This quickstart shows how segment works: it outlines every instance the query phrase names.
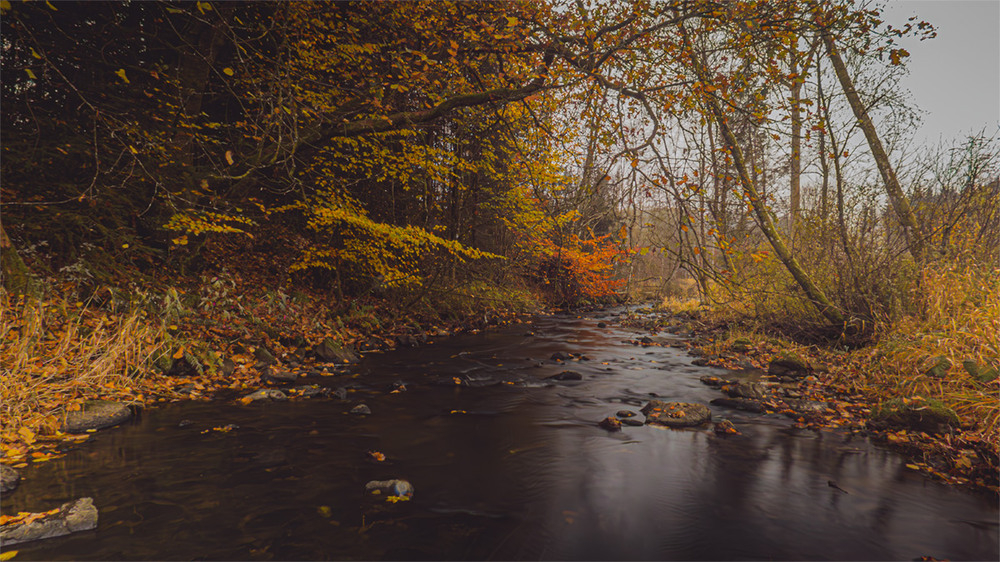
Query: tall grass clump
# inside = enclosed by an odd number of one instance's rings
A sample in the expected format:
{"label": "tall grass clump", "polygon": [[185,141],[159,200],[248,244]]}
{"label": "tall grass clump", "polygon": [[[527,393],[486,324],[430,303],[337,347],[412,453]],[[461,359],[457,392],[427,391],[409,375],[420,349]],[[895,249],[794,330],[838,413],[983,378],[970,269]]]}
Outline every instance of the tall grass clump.
{"label": "tall grass clump", "polygon": [[9,297],[5,292],[0,295],[0,414],[3,420],[3,442],[6,447],[17,441],[32,441],[35,435],[53,435],[62,424],[67,405],[79,399],[112,396],[143,400],[140,387],[151,358],[164,349],[168,337],[159,322],[147,322],[145,311],[138,309],[117,313],[89,307],[82,302],[72,303],[60,298],[22,299]]}

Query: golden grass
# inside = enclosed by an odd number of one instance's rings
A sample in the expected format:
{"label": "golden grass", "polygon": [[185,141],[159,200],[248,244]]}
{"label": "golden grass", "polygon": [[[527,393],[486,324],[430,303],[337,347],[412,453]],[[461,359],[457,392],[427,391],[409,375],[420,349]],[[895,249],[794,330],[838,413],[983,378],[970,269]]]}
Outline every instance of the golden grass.
{"label": "golden grass", "polygon": [[53,435],[61,426],[67,405],[77,399],[107,396],[143,401],[140,388],[148,359],[165,347],[167,338],[162,328],[155,323],[146,322],[142,311],[136,310],[122,314],[113,314],[85,307],[82,303],[69,303],[61,299],[13,300],[4,292],[0,298],[0,414],[3,420],[2,434],[5,450],[19,441],[31,445],[36,436]]}
{"label": "golden grass", "polygon": [[[975,423],[986,439],[995,445],[1000,444],[1000,396],[996,382],[977,381],[961,366],[964,360],[971,359],[981,366],[1000,365],[1000,270],[984,267],[963,269],[953,268],[924,270],[918,291],[923,309],[922,314],[905,316],[893,325],[879,326],[879,343],[874,347],[852,353],[850,364],[835,372],[842,378],[868,388],[870,392],[885,399],[903,396],[919,396],[940,401],[968,421]],[[953,364],[944,377],[931,377],[926,373],[937,357],[945,357]]]}

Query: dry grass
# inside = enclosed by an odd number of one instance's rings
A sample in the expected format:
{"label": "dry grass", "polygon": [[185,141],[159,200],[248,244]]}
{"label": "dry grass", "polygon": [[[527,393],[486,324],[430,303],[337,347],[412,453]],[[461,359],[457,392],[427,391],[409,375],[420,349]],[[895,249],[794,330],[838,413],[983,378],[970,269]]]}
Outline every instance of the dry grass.
{"label": "dry grass", "polygon": [[[923,313],[904,317],[894,324],[881,326],[878,345],[852,354],[851,364],[838,371],[842,377],[869,389],[874,395],[884,397],[919,396],[940,401],[968,421],[974,423],[986,439],[995,445],[1000,444],[1000,399],[996,381],[977,381],[963,368],[963,361],[971,359],[981,366],[1000,366],[1000,271],[992,268],[969,268],[962,270],[954,267],[940,270],[928,270],[923,273],[919,290]],[[927,372],[938,357],[946,357],[952,365],[944,377],[929,376]]]}
{"label": "dry grass", "polygon": [[4,292],[0,298],[0,413],[3,419],[2,431],[4,448],[9,449],[19,442],[30,445],[35,436],[54,435],[62,423],[67,405],[78,399],[111,396],[139,401],[143,399],[140,389],[148,359],[164,348],[167,336],[159,325],[145,321],[143,311],[135,310],[120,315],[85,307],[82,303],[69,303],[61,299],[12,300]]}

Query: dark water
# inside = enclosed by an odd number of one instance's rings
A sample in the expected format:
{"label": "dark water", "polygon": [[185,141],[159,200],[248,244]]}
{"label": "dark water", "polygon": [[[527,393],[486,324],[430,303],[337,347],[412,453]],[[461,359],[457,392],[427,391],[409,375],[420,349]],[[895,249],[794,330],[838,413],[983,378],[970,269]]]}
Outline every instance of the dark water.
{"label": "dark water", "polygon": [[[18,546],[20,559],[684,559],[909,560],[919,558],[998,560],[998,512],[996,499],[941,485],[906,470],[900,457],[845,434],[794,430],[783,417],[736,413],[713,407],[713,416],[732,419],[746,436],[722,439],[710,431],[625,427],[623,433],[607,433],[595,423],[621,409],[638,410],[652,392],[666,399],[706,403],[719,394],[697,380],[714,370],[691,366],[685,353],[665,347],[640,348],[620,342],[636,335],[619,328],[598,329],[596,318],[550,317],[495,333],[454,337],[424,347],[370,355],[351,373],[322,379],[323,384],[354,387],[346,402],[335,399],[243,406],[221,403],[187,403],[149,410],[132,424],[103,432],[65,457],[27,470],[22,487],[4,499],[3,512],[46,510],[80,496],[92,496],[101,513],[98,530]],[[413,501],[392,504],[363,494],[367,480],[407,478],[416,489]],[[583,373],[584,381],[547,385],[540,379],[568,368]],[[554,351],[582,352],[592,359],[559,365],[548,359]],[[370,417],[349,416],[346,411],[361,400],[373,409]],[[378,464],[365,457],[368,450],[382,451],[390,460]],[[201,431],[232,422],[240,428],[227,433]],[[389,394],[392,382],[405,381],[407,392]],[[827,485],[834,479],[846,493]],[[182,418],[195,423],[179,429]]]}

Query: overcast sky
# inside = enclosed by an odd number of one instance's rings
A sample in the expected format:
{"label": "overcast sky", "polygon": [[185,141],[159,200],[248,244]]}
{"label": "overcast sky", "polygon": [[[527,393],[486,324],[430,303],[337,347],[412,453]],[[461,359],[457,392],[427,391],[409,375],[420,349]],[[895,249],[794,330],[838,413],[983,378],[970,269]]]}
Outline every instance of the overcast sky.
{"label": "overcast sky", "polygon": [[914,102],[924,111],[923,124],[913,140],[921,144],[935,144],[942,139],[947,145],[953,140],[986,128],[987,135],[1000,135],[1000,21],[1000,0],[889,0],[885,11],[886,21],[896,26],[903,25],[911,14],[934,24],[938,33],[935,39],[924,41],[902,40],[901,44],[911,55],[907,64],[911,74],[899,84],[910,91]]}

